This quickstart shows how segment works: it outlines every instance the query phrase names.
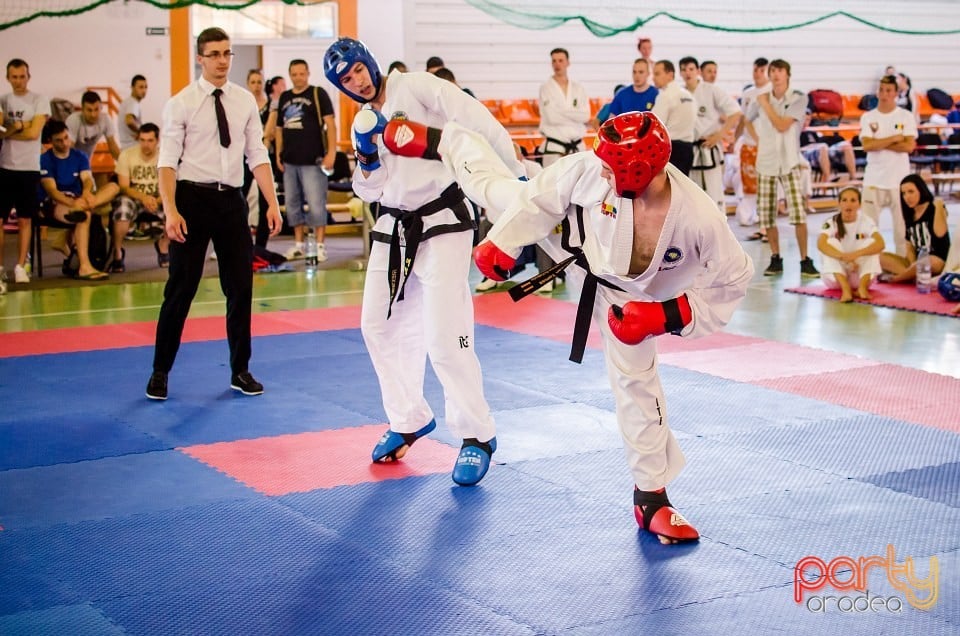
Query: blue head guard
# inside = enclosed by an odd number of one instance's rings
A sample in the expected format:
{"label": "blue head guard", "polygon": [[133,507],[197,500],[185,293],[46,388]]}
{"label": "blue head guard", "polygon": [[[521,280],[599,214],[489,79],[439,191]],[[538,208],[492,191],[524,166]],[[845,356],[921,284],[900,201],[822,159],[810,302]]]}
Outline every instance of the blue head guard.
{"label": "blue head guard", "polygon": [[333,85],[354,100],[360,103],[371,101],[345,89],[341,83],[341,79],[358,61],[366,67],[372,81],[376,87],[378,96],[382,86],[383,75],[376,60],[364,44],[358,40],[347,37],[341,37],[327,49],[324,58],[324,74]]}
{"label": "blue head guard", "polygon": [[938,284],[938,290],[945,300],[956,302],[960,301],[960,273],[953,272],[944,273],[939,277]]}

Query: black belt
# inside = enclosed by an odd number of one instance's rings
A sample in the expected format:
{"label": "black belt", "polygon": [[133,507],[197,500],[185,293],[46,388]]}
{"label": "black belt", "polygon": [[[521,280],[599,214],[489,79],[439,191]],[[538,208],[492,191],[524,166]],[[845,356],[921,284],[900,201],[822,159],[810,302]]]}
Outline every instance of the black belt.
{"label": "black belt", "polygon": [[[560,154],[563,156],[579,152],[582,141],[581,139],[572,140],[568,142],[566,142],[546,136],[545,139],[543,154]],[[552,143],[559,145],[564,148],[564,152],[560,153],[546,150],[547,144]]]}
{"label": "black belt", "polygon": [[[516,302],[532,293],[556,277],[571,264],[576,264],[586,272],[578,305],[569,359],[576,363],[581,363],[586,346],[598,284],[615,290],[623,291],[620,287],[597,277],[590,271],[588,262],[581,248],[570,245],[571,228],[568,216],[562,223],[562,246],[573,255],[542,272],[512,287],[508,292],[512,299]],[[577,205],[577,213],[581,245],[583,240],[583,208]]]}
{"label": "black belt", "polygon": [[179,180],[177,184],[183,184],[202,189],[223,192],[238,192],[241,188],[217,182],[197,182],[186,180]]}
{"label": "black belt", "polygon": [[[413,268],[419,244],[424,239],[423,224],[423,217],[429,216],[445,209],[452,209],[456,212],[463,207],[458,216],[468,215],[464,201],[465,195],[456,183],[451,183],[438,198],[414,210],[404,210],[381,205],[380,214],[389,214],[397,219],[390,237],[390,247],[388,265],[388,280],[390,295],[387,318],[391,316],[393,300],[401,301],[404,299],[404,289],[409,273]],[[400,236],[401,226],[404,233],[406,252],[401,268],[400,245]]]}

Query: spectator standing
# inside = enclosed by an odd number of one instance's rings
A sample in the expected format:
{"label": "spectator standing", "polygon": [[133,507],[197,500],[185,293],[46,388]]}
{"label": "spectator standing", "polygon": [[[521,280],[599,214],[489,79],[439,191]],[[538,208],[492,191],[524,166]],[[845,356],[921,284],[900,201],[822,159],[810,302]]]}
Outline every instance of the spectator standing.
{"label": "spectator standing", "polygon": [[641,57],[634,61],[632,69],[632,84],[615,91],[614,97],[609,107],[606,117],[597,123],[602,123],[606,118],[627,112],[638,111],[648,111],[653,109],[659,90],[651,84],[651,70],[650,63]]}
{"label": "spectator standing", "polygon": [[685,175],[689,175],[693,160],[693,145],[696,120],[696,104],[692,94],[675,82],[675,66],[668,60],[659,60],[654,67],[653,81],[659,91],[652,111],[665,126],[670,136],[672,148],[670,162]]}
{"label": "spectator standing", "polygon": [[13,209],[17,211],[18,233],[18,259],[14,269],[14,283],[30,283],[30,276],[25,266],[30,248],[32,220],[39,210],[38,192],[40,181],[41,136],[45,124],[51,112],[49,102],[46,98],[29,90],[30,73],[28,63],[15,57],[6,65],[6,78],[13,91],[0,97],[4,131],[0,132],[0,240],[0,277],[3,276],[3,255],[4,233],[3,226]]}
{"label": "spectator standing", "polygon": [[[264,143],[268,148],[272,145],[274,130],[268,126],[271,112],[270,108],[271,102],[265,91],[263,73],[257,69],[251,69],[247,75],[247,89],[253,94],[257,104],[259,116],[264,129]],[[257,192],[257,218],[255,240],[255,245],[265,248],[270,235],[270,230],[266,212],[269,205],[258,187]],[[248,197],[251,189],[255,183],[252,172],[248,165],[244,162],[244,182],[243,186],[244,196]]]}
{"label": "spectator standing", "polygon": [[800,123],[804,120],[808,97],[801,91],[790,88],[791,69],[788,62],[777,58],[769,63],[770,91],[759,92],[746,117],[753,122],[758,135],[757,171],[758,175],[758,209],[761,231],[765,231],[771,251],[771,262],[763,274],[770,276],[782,274],[783,268],[776,217],[778,204],[777,185],[781,185],[785,194],[790,223],[794,226],[801,259],[800,266],[801,277],[819,277],[819,272],[808,255],[808,231],[801,189],[801,157],[799,149]]}
{"label": "spectator standing", "polygon": [[692,178],[717,204],[719,210],[725,211],[723,182],[724,138],[735,130],[741,117],[740,109],[732,97],[715,84],[706,82],[699,77],[699,68],[696,58],[686,57],[679,61],[681,75],[686,89],[693,95],[697,109],[694,133],[695,142]]}
{"label": "spectator standing", "polygon": [[539,89],[540,131],[546,138],[540,150],[544,167],[552,165],[559,157],[583,150],[583,137],[586,132],[586,124],[590,117],[590,103],[586,92],[582,85],[568,78],[568,69],[570,64],[568,50],[561,48],[554,48],[550,53],[550,57],[553,74]]}
{"label": "spectator standing", "polygon": [[878,104],[875,108],[863,114],[860,119],[860,139],[867,158],[863,179],[863,211],[879,225],[880,211],[885,208],[889,209],[892,218],[895,253],[901,256],[907,256],[904,212],[900,206],[900,183],[911,171],[909,155],[915,149],[918,132],[914,115],[897,105],[897,80],[893,75],[886,75],[880,80],[877,92]]}
{"label": "spectator standing", "polygon": [[147,93],[148,86],[146,78],[142,75],[138,74],[131,79],[131,91],[130,96],[122,101],[118,109],[117,121],[119,122],[118,131],[118,139],[121,150],[138,144],[137,135],[141,122],[141,103]]}
{"label": "spectator standing", "polygon": [[327,220],[327,207],[328,175],[333,173],[336,151],[336,125],[333,105],[325,89],[309,84],[309,66],[304,59],[295,59],[289,63],[289,74],[293,87],[280,95],[275,138],[278,169],[283,172],[284,198],[288,224],[295,230],[295,244],[285,254],[290,260],[304,258],[304,233],[315,232],[317,246],[317,261],[327,261],[324,243]]}

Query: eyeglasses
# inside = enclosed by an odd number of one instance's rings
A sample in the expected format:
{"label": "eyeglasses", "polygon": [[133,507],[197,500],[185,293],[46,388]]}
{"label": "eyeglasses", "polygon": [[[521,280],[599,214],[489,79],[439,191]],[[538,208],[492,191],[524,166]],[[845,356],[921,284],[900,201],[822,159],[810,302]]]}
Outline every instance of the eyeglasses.
{"label": "eyeglasses", "polygon": [[220,59],[229,59],[235,56],[235,52],[227,50],[229,51],[220,52],[218,51],[202,55],[200,56],[207,59],[215,60]]}

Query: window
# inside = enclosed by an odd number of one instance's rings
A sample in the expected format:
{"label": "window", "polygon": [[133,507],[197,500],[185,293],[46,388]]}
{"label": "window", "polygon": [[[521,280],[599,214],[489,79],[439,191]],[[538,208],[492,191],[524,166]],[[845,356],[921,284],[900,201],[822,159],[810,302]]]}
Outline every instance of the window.
{"label": "window", "polygon": [[[337,35],[337,2],[323,2],[304,6],[287,4],[278,0],[263,0],[244,8],[234,9],[217,9],[201,5],[191,5],[191,22],[194,38],[205,28],[216,26],[224,29],[233,40],[314,39],[335,39]],[[246,1],[237,1],[238,6]]]}

